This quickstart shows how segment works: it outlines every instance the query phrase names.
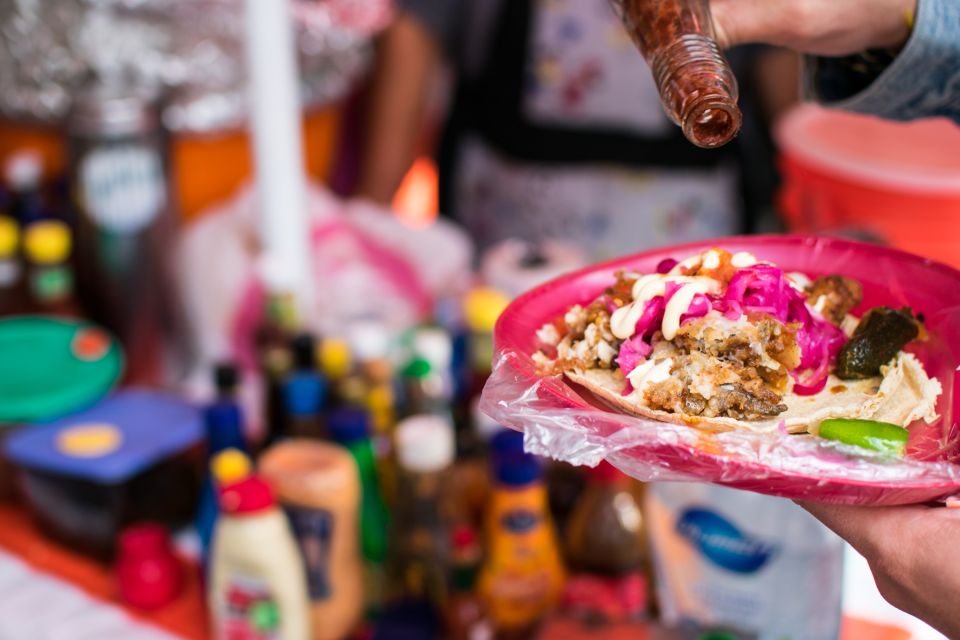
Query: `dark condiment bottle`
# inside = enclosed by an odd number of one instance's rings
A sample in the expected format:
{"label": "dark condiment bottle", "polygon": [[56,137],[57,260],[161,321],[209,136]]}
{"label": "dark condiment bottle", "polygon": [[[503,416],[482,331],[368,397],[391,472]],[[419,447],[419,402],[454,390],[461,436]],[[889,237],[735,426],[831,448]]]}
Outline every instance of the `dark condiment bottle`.
{"label": "dark condiment bottle", "polygon": [[[215,367],[214,377],[217,393],[215,400],[204,409],[204,422],[206,437],[208,463],[217,454],[228,449],[234,449],[247,454],[248,448],[243,429],[244,421],[243,412],[236,399],[235,392],[238,380],[237,369],[231,364],[221,363]],[[209,473],[205,477],[201,493],[200,502],[195,520],[195,524],[201,544],[202,555],[205,565],[218,513],[216,491]]]}
{"label": "dark condiment bottle", "polygon": [[21,235],[19,226],[14,218],[4,215],[0,215],[0,317],[25,311],[28,307],[23,275],[23,269],[19,254],[21,241]]}
{"label": "dark condiment bottle", "polygon": [[475,530],[467,526],[461,526],[454,529],[451,536],[451,565],[450,594],[446,604],[445,617],[447,628],[446,637],[452,640],[487,640],[493,637],[493,628],[486,615],[484,605],[476,591],[476,584],[482,561],[482,550]]}
{"label": "dark condiment bottle", "polygon": [[[283,437],[287,432],[285,403],[283,389],[284,382],[293,367],[293,358],[291,352],[291,343],[298,324],[298,318],[294,296],[284,292],[270,292],[266,300],[263,322],[255,338],[259,368],[265,389],[265,405],[264,414],[266,425],[265,445],[268,446]],[[268,286],[271,284],[265,274]]]}
{"label": "dark condiment bottle", "polygon": [[588,484],[569,517],[564,538],[566,557],[573,573],[566,587],[564,608],[586,617],[618,622],[643,618],[648,614],[648,584],[649,568],[647,534],[639,497],[631,480],[606,462],[601,462],[597,467],[588,471]]}
{"label": "dark condiment bottle", "polygon": [[717,45],[708,0],[611,0],[632,39],[651,68],[666,113],[670,119],[681,127],[685,136],[697,146],[708,148],[719,147],[731,141],[740,129],[742,118],[737,102],[739,89],[732,71]]}
{"label": "dark condiment bottle", "polygon": [[4,167],[4,177],[10,193],[10,213],[19,223],[23,227],[48,217],[48,211],[45,204],[42,188],[43,172],[43,163],[41,155],[37,152],[29,149],[23,149],[11,155],[7,160]]}
{"label": "dark condiment bottle", "polygon": [[179,220],[169,164],[170,139],[164,128],[156,96],[125,84],[94,82],[79,88],[72,96],[71,108],[65,123],[69,165],[69,178],[75,200],[76,270],[78,295],[92,319],[118,335],[129,357],[125,371],[125,382],[150,385],[162,384],[186,374],[190,358],[182,299],[176,290],[174,245]]}
{"label": "dark condiment bottle", "polygon": [[429,601],[434,607],[441,608],[447,596],[447,577],[449,554],[449,524],[452,520],[446,491],[454,455],[454,430],[450,422],[436,415],[410,416],[398,425],[396,431],[397,462],[399,466],[397,499],[393,516],[387,562],[387,598],[393,600],[412,599]]}

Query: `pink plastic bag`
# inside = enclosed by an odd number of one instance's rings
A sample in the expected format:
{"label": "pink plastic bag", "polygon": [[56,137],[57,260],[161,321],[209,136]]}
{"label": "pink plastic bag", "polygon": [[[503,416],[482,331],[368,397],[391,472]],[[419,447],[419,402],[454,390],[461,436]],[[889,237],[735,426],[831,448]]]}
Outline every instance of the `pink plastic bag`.
{"label": "pink plastic bag", "polygon": [[[722,239],[649,252],[606,263],[557,279],[523,295],[507,308],[496,326],[494,371],[483,392],[480,408],[498,422],[524,431],[527,450],[575,464],[595,465],[603,458],[639,480],[676,480],[707,481],[783,497],[849,504],[882,505],[917,503],[960,493],[960,427],[957,423],[956,369],[960,359],[960,272],[946,266],[893,249],[836,239],[789,236],[759,236]],[[812,437],[734,431],[718,434],[616,413],[591,400],[589,393],[560,376],[538,377],[531,356],[538,348],[535,333],[541,326],[563,314],[571,305],[589,303],[614,281],[614,272],[622,268],[650,274],[664,258],[681,259],[713,247],[749,252],[788,271],[799,271],[814,277],[834,272],[856,278],[864,285],[864,302],[854,315],[877,305],[907,306],[924,315],[931,340],[908,347],[943,386],[936,423],[913,425],[906,459],[892,462],[860,449]]]}

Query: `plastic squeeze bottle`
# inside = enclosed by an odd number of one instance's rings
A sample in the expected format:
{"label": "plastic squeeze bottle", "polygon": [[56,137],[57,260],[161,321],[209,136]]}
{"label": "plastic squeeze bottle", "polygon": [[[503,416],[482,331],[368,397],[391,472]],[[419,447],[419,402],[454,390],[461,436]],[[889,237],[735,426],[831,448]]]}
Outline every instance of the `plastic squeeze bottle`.
{"label": "plastic squeeze bottle", "polygon": [[376,463],[370,435],[370,419],[366,410],[341,407],[330,412],[328,416],[329,429],[333,438],[350,452],[358,467],[361,486],[360,515],[360,543],[365,566],[365,590],[368,612],[375,613],[381,604],[384,585],[384,565],[387,547],[388,512],[382,499],[378,480]]}
{"label": "plastic squeeze bottle", "polygon": [[526,454],[511,454],[498,461],[496,473],[497,484],[493,494],[488,515],[488,544],[487,557],[480,574],[478,588],[499,637],[531,637],[534,628],[559,600],[564,582],[564,571],[557,539],[549,514],[546,489],[543,484],[541,467],[536,459]]}
{"label": "plastic squeeze bottle", "polygon": [[213,540],[208,597],[213,626],[213,638],[220,640],[243,638],[251,640],[307,640],[310,636],[306,577],[303,564],[287,519],[277,505],[271,487],[259,477],[250,473],[249,459],[236,449],[227,449],[212,460],[212,471],[219,488],[219,499],[222,513],[216,524]]}
{"label": "plastic squeeze bottle", "polygon": [[714,39],[714,30],[708,0],[611,0],[612,5],[621,17],[627,31],[651,68],[667,116],[682,128],[684,135],[697,146],[711,148],[722,146],[734,138],[740,129],[742,117],[737,103],[738,87],[731,69]]}
{"label": "plastic squeeze bottle", "polygon": [[339,640],[348,636],[361,620],[364,608],[363,575],[357,527],[360,490],[357,466],[350,454],[340,446],[309,439],[289,439],[274,445],[260,457],[260,470],[266,480],[274,487],[288,517],[298,544],[300,561],[305,566],[309,601],[312,640]]}

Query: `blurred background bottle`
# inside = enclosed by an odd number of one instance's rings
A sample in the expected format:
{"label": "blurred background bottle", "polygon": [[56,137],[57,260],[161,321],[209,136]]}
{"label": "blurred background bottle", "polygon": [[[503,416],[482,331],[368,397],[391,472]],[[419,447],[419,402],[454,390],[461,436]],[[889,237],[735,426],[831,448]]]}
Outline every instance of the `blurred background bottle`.
{"label": "blurred background bottle", "polygon": [[497,461],[496,482],[489,506],[487,526],[487,555],[480,573],[478,589],[499,638],[529,638],[545,615],[551,611],[560,600],[565,574],[557,538],[549,512],[540,464],[532,455],[512,453]]}
{"label": "blurred background bottle", "polygon": [[454,435],[452,425],[440,416],[430,415],[410,416],[396,426],[396,438],[398,468],[398,487],[390,537],[390,553],[388,559],[388,599],[411,598],[430,602],[437,611],[441,610],[447,595],[447,573],[449,566],[449,524],[452,520],[448,482],[451,466],[454,460]]}
{"label": "blurred background bottle", "polygon": [[291,524],[306,572],[313,640],[340,640],[355,630],[362,619],[364,607],[363,569],[358,532],[361,491],[357,467],[351,455],[340,446],[313,440],[288,439],[269,448],[260,458],[260,471],[276,492]]}
{"label": "blurred background bottle", "polygon": [[74,293],[74,274],[70,260],[73,247],[73,239],[70,229],[65,223],[55,220],[40,220],[27,226],[24,237],[24,253],[28,268],[28,283],[32,306],[38,313],[66,316],[78,316],[82,315]]}
{"label": "blurred background bottle", "polygon": [[330,432],[334,440],[347,449],[353,457],[358,467],[361,486],[360,513],[360,543],[364,561],[364,588],[368,616],[376,615],[382,603],[385,578],[384,568],[387,552],[388,512],[382,498],[374,454],[370,436],[370,418],[364,409],[341,407],[331,411],[327,418]]}
{"label": "blurred background bottle", "polygon": [[174,235],[177,226],[169,174],[168,142],[154,98],[119,86],[94,85],[76,93],[66,125],[70,174],[77,210],[77,287],[92,319],[108,328],[120,338],[128,354],[127,380],[144,383],[156,383],[181,379],[189,364],[189,346],[185,341],[182,309],[173,284]]}
{"label": "blurred background bottle", "polygon": [[585,490],[576,503],[567,522],[564,538],[565,554],[572,574],[565,593],[565,609],[589,619],[605,619],[612,622],[643,619],[648,613],[648,583],[649,567],[647,534],[640,501],[633,481],[602,460],[598,466],[585,472],[588,480]]}

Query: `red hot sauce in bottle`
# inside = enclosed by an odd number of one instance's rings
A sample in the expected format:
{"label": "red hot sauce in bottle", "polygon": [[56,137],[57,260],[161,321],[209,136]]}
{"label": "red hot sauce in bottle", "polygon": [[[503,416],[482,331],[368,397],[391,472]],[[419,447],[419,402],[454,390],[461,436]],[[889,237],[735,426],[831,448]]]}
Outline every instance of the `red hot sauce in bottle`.
{"label": "red hot sauce in bottle", "polygon": [[738,91],[737,84],[729,65],[714,39],[714,30],[708,0],[611,0],[632,39],[651,68],[665,111],[671,120],[681,127],[685,136],[698,147],[711,148],[722,146],[734,138],[741,127],[741,113],[737,105]]}

